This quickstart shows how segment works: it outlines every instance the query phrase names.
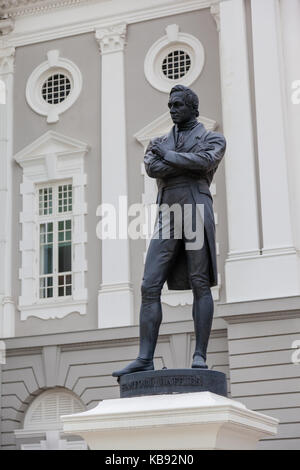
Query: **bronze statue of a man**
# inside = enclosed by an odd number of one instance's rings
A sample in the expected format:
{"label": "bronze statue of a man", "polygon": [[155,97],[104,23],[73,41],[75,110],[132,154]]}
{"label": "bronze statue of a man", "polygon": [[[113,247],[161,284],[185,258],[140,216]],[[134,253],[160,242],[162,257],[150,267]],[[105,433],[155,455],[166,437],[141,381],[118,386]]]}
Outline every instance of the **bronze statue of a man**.
{"label": "bronze statue of a man", "polygon": [[[182,224],[189,222],[194,226],[194,221],[199,205],[204,206],[204,219],[201,227],[204,231],[203,243],[199,249],[188,249],[190,241],[184,235],[180,238],[174,236],[174,227],[171,226],[169,238],[153,236],[148,249],[141,289],[142,299],[140,314],[140,346],[138,358],[122,369],[113,373],[115,377],[139,371],[154,370],[153,358],[162,317],[162,310],[160,298],[163,285],[167,281],[168,289],[193,289],[193,307],[192,311],[195,331],[196,345],[191,368],[206,368],[206,352],[212,324],[214,306],[210,288],[217,284],[217,276],[215,238],[215,226],[212,199],[209,187],[220,162],[225,152],[226,142],[223,135],[205,129],[202,123],[197,121],[199,100],[196,94],[190,89],[181,85],[173,86],[170,93],[168,106],[174,126],[166,136],[153,139],[148,146],[144,159],[145,167],[148,175],[157,180],[158,190],[157,203],[160,208],[163,203],[169,206],[176,204],[192,206],[192,222],[183,217]],[[157,216],[155,234],[162,228],[162,219]]]}

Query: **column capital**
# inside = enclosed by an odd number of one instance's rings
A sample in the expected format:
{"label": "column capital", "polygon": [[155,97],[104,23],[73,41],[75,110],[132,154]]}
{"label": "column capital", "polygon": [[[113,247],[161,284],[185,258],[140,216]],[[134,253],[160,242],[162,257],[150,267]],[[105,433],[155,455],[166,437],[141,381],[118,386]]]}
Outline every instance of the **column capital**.
{"label": "column capital", "polygon": [[127,26],[125,22],[121,24],[118,24],[109,26],[105,28],[96,29],[95,34],[96,39],[99,45],[100,50],[101,54],[104,54],[116,52],[123,51],[125,45],[126,37],[126,30]]}
{"label": "column capital", "polygon": [[0,48],[0,75],[2,75],[15,72],[14,71],[14,62],[15,48],[13,47],[3,47],[5,48]]}
{"label": "column capital", "polygon": [[2,17],[1,19],[0,17],[0,32],[2,36],[6,35],[13,31],[14,27],[14,21],[12,18],[8,17],[6,18]]}

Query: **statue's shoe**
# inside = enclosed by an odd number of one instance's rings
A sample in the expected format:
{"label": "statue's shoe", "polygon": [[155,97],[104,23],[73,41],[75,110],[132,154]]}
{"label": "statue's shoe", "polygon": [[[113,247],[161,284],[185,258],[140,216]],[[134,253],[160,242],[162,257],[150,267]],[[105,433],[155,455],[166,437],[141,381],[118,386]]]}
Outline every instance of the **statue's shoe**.
{"label": "statue's shoe", "polygon": [[196,355],[193,357],[192,368],[200,368],[207,369],[208,367],[205,361],[202,356],[198,355]]}
{"label": "statue's shoe", "polygon": [[119,377],[123,375],[141,371],[145,371],[154,370],[154,366],[152,358],[151,360],[143,359],[138,357],[137,359],[122,369],[114,372],[112,374],[113,377]]}

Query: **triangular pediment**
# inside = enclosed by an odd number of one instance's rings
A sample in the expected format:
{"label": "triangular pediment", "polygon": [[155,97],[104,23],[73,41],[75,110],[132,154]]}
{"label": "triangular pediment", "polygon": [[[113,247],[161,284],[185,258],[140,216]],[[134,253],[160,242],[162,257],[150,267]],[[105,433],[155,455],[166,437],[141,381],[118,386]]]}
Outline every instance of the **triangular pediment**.
{"label": "triangular pediment", "polygon": [[[169,132],[173,124],[169,111],[160,116],[156,119],[144,127],[133,136],[144,146],[153,138],[156,137],[161,136]],[[199,116],[197,120],[203,124],[207,130],[214,130],[217,126],[217,122],[207,117],[203,116]]]}
{"label": "triangular pediment", "polygon": [[89,148],[87,144],[80,141],[76,139],[58,133],[54,131],[49,131],[47,132],[17,153],[14,157],[16,161],[20,164],[27,161],[33,160],[53,154],[54,155],[59,156],[78,153],[79,152],[86,152]]}

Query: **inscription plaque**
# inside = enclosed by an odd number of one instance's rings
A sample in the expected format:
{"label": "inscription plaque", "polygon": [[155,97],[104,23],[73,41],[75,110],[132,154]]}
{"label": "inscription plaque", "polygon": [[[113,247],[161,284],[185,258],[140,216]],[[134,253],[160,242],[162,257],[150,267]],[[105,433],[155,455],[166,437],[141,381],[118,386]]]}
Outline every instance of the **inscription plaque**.
{"label": "inscription plaque", "polygon": [[183,393],[207,391],[218,394],[223,396],[227,396],[227,387],[226,376],[222,372],[205,369],[161,369],[163,370],[145,371],[128,374],[121,376],[119,381],[120,387],[120,397],[124,398],[141,396],[162,394]]}

